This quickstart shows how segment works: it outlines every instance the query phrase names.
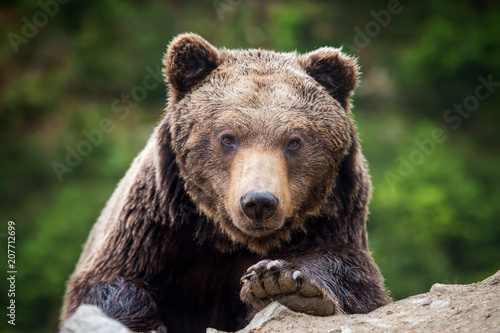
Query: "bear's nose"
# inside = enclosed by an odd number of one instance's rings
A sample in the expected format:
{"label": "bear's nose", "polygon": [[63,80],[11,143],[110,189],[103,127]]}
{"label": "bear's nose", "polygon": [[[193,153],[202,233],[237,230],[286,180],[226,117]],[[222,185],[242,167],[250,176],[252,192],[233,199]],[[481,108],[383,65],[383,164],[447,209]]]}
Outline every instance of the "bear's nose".
{"label": "bear's nose", "polygon": [[241,207],[245,215],[251,219],[258,220],[265,220],[269,218],[275,214],[277,210],[279,202],[278,198],[273,194],[269,192],[264,192],[250,191],[240,199]]}

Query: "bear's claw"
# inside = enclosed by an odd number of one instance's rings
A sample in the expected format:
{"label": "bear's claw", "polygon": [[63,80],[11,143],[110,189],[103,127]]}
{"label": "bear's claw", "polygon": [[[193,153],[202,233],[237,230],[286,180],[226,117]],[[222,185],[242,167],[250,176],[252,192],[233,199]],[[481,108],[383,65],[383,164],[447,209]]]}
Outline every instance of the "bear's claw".
{"label": "bear's claw", "polygon": [[323,292],[316,286],[312,280],[307,278],[301,270],[297,270],[291,269],[286,261],[276,260],[263,260],[248,268],[241,280],[243,285],[240,295],[243,300],[257,308],[262,309],[273,301],[277,301],[294,311],[306,313],[319,316],[331,315],[338,312],[337,306],[331,300],[324,296]]}

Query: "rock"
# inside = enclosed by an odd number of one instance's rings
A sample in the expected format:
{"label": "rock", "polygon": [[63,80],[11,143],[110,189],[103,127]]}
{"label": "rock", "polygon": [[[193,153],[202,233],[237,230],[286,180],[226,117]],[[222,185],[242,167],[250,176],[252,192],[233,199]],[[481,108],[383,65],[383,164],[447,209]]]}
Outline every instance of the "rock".
{"label": "rock", "polygon": [[117,321],[106,316],[100,309],[95,306],[86,304],[80,306],[74,314],[66,321],[61,330],[60,333],[131,333],[133,332]]}
{"label": "rock", "polygon": [[[246,333],[255,332],[264,333],[268,332],[325,333],[378,332],[398,332],[402,331],[421,332],[500,332],[500,271],[494,275],[481,282],[468,285],[456,285],[434,284],[429,292],[404,299],[387,305],[367,314],[353,315],[338,315],[327,317],[315,317],[293,312],[278,303],[272,303],[256,315],[249,325],[236,333]],[[210,328],[206,333],[225,333]]]}
{"label": "rock", "polygon": [[218,333],[219,331],[215,329],[211,328],[208,328],[206,331],[206,333]]}

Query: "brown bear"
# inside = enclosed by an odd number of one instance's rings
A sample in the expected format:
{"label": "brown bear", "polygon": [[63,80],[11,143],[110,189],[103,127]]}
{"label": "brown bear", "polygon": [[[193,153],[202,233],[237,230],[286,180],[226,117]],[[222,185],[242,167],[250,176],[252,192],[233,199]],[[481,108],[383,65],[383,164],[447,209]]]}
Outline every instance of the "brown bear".
{"label": "brown bear", "polygon": [[370,180],[350,114],[350,96],[358,81],[357,62],[336,48],[322,48],[304,55],[257,50],[237,50],[217,49],[196,34],[183,34],[171,41],[164,61],[166,78],[170,87],[168,105],[164,117],[110,199],[92,231],[74,273],[69,281],[61,321],[65,321],[81,303],[93,304],[135,331],[182,332],[204,332],[207,327],[231,331],[241,328],[252,315],[272,301],[278,301],[293,310],[315,315],[366,313],[389,302],[382,277],[368,250],[365,224],[371,189]]}

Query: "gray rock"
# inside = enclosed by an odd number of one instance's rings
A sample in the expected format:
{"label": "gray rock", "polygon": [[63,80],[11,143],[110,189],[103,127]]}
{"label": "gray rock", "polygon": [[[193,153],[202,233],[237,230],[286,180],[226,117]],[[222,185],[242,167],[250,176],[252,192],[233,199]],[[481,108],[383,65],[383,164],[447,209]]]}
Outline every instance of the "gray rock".
{"label": "gray rock", "polygon": [[448,293],[453,291],[453,288],[450,288],[450,285],[449,285],[437,283],[433,285],[430,290],[431,293]]}
{"label": "gray rock", "polygon": [[430,305],[431,309],[433,309],[445,307],[450,305],[451,301],[449,300],[435,300],[437,301],[433,301]]}
{"label": "gray rock", "polygon": [[92,305],[81,305],[76,311],[65,323],[60,332],[61,333],[131,333],[133,332],[117,321],[108,317],[98,308]]}
{"label": "gray rock", "polygon": [[221,332],[217,330],[212,328],[208,328],[206,331],[206,333],[216,333]]}
{"label": "gray rock", "polygon": [[343,327],[333,329],[328,331],[327,333],[353,333],[351,329],[350,328],[346,326],[341,326]]}

